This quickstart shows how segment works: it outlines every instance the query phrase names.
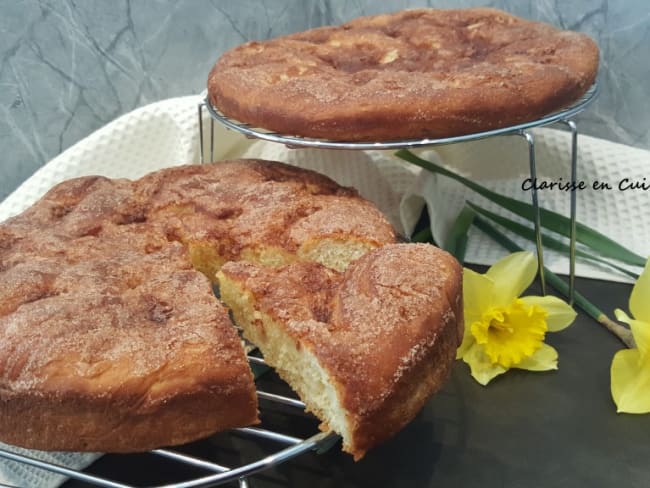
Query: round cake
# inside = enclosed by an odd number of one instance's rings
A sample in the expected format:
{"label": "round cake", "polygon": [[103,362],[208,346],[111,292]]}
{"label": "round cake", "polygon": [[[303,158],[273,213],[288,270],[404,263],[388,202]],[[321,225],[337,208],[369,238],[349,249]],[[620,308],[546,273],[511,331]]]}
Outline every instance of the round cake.
{"label": "round cake", "polygon": [[420,9],[357,19],[337,27],[322,27],[262,42],[248,42],[223,54],[210,72],[207,85],[209,102],[226,116],[251,125],[283,134],[340,141],[384,141],[451,137],[505,127],[534,120],[565,107],[580,98],[596,80],[599,54],[596,44],[585,34],[561,30],[547,24],[525,20],[495,9],[474,8],[453,10]]}
{"label": "round cake", "polygon": [[117,452],[138,451],[191,441],[221,430],[257,423],[257,401],[253,379],[239,335],[212,290],[215,273],[225,261],[247,260],[273,266],[299,261],[316,261],[340,270],[370,250],[396,241],[392,227],[371,203],[317,173],[267,161],[250,160],[164,169],[135,181],[86,176],[59,184],[25,212],[0,224],[0,441],[35,449]]}
{"label": "round cake", "polygon": [[253,378],[242,343],[225,307],[214,295],[212,285],[218,283],[221,298],[246,334],[322,422],[321,428],[342,434],[344,448],[357,459],[406,425],[447,378],[463,330],[461,267],[450,255],[430,245],[397,243],[395,232],[380,212],[355,192],[313,172],[270,161],[244,160],[163,169],[135,181],[92,177],[77,178],[57,185],[25,212],[0,224],[0,441],[35,449],[116,452],[132,452],[192,441],[225,429],[257,423],[257,401]]}

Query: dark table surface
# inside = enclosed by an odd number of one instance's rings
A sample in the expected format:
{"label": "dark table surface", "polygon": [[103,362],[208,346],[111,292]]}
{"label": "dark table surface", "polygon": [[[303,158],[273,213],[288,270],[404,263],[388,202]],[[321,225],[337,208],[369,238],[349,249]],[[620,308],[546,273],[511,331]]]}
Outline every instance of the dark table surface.
{"label": "dark table surface", "polygon": [[[324,454],[307,453],[284,464],[250,478],[250,487],[448,487],[637,487],[650,487],[650,415],[617,414],[610,393],[610,366],[613,355],[623,347],[618,339],[581,312],[573,325],[562,332],[547,335],[547,341],[559,351],[559,371],[538,373],[513,370],[482,387],[470,377],[468,367],[461,361],[456,361],[450,378],[440,393],[430,399],[418,417],[399,434],[355,463],[350,456],[341,452],[339,444]],[[198,473],[150,454],[136,455],[111,455],[101,458],[87,471],[137,486],[150,486],[190,479]],[[186,446],[182,450],[228,465],[237,465],[265,453],[266,442],[252,442],[230,434],[223,434],[207,440]],[[616,307],[627,309],[631,286],[578,278],[577,288],[611,317]],[[308,416],[289,416],[278,410],[265,414],[266,422],[285,431],[315,433],[317,423]],[[264,389],[286,388],[272,373],[260,380]],[[90,486],[70,480],[65,488]]]}

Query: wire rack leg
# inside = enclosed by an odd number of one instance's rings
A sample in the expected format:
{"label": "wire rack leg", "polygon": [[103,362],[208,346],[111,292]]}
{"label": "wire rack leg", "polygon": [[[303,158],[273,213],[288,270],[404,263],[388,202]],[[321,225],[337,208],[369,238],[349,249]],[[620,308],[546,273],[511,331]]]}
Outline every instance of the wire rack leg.
{"label": "wire rack leg", "polygon": [[[202,164],[206,163],[206,158],[204,146],[205,143],[204,138],[203,109],[205,105],[205,102],[203,102],[198,105],[198,114],[199,136],[199,143],[200,163]],[[210,116],[210,124],[209,128],[210,132],[210,148],[209,155],[210,157],[209,162],[214,162],[214,149],[215,143],[214,138],[215,120]]]}
{"label": "wire rack leg", "polygon": [[213,118],[210,118],[210,162],[214,162],[214,149],[215,147],[214,140],[215,122]]}
{"label": "wire rack leg", "polygon": [[200,162],[202,165],[205,161],[204,154],[204,145],[203,122],[203,110],[204,102],[198,104],[198,114],[199,136],[199,146]]}
{"label": "wire rack leg", "polygon": [[[538,262],[538,271],[543,295],[546,295],[546,285],[544,267],[543,249],[541,233],[541,219],[536,184],[533,183],[531,192],[534,215],[535,238]],[[528,145],[530,176],[534,183],[537,181],[534,137],[532,133],[528,131],[522,131],[518,134],[525,139]]]}
{"label": "wire rack leg", "polygon": [[575,272],[576,250],[577,226],[577,191],[576,187],[577,183],[577,162],[578,134],[577,127],[574,121],[570,120],[562,120],[563,123],[568,126],[571,132],[572,139],[571,144],[571,180],[572,186],[570,200],[570,253],[569,290],[569,304],[573,306],[575,289]]}

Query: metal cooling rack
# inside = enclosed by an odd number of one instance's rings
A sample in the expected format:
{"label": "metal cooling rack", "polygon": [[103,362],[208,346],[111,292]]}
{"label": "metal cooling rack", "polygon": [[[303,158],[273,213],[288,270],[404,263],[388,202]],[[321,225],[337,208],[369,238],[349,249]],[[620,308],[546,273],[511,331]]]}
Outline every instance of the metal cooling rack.
{"label": "metal cooling rack", "polygon": [[[534,181],[537,177],[535,154],[535,139],[531,129],[560,123],[567,127],[571,134],[571,183],[577,182],[577,145],[578,129],[573,117],[583,111],[598,95],[598,85],[596,81],[581,98],[568,107],[532,121],[507,127],[454,137],[372,142],[357,142],[333,141],[280,134],[237,121],[227,117],[211,104],[207,98],[198,107],[200,138],[200,157],[202,163],[206,161],[204,146],[203,119],[203,109],[207,110],[210,117],[209,161],[214,161],[214,121],[219,122],[226,127],[252,138],[284,144],[290,148],[309,148],[355,150],[385,150],[412,149],[474,141],[497,136],[518,136],[523,138],[527,144],[530,176]],[[546,285],[540,219],[540,210],[537,189],[534,185],[530,192],[534,211],[535,236],[542,293],[546,295]],[[575,273],[576,221],[576,191],[571,191],[570,196],[570,242],[569,303],[573,304]]]}
{"label": "metal cooling rack", "polygon": [[[230,467],[171,449],[155,449],[149,453],[184,466],[201,469],[205,474],[192,477],[180,482],[151,486],[146,488],[203,488],[219,486],[231,482],[237,482],[240,488],[251,488],[247,477],[271,468],[308,451],[323,453],[339,440],[339,436],[332,432],[319,432],[307,438],[300,438],[265,428],[253,427],[246,427],[229,430],[229,435],[250,437],[254,439],[269,441],[270,444],[277,446],[271,453],[252,462],[236,467]],[[142,488],[142,486],[134,485],[83,472],[64,466],[44,461],[28,456],[0,449],[0,458],[23,463],[38,469],[45,470],[87,483],[91,486],[107,488]],[[265,401],[289,407],[288,415],[304,412],[305,404],[296,399],[281,395],[257,390],[260,408]],[[266,366],[265,360],[249,355],[249,362],[254,365]]]}

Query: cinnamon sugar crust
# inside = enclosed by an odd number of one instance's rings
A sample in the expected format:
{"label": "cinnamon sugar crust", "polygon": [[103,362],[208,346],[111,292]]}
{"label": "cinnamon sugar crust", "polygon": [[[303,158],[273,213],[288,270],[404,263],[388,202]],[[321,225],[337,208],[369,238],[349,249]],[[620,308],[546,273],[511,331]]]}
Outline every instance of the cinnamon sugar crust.
{"label": "cinnamon sugar crust", "polygon": [[595,43],[586,34],[561,30],[544,23],[529,21],[489,7],[451,10],[419,9],[356,19],[340,26],[318,28],[262,42],[249,42],[224,53],[210,72],[207,85],[210,102],[227,116],[249,124],[285,134],[342,141],[385,141],[405,139],[450,137],[504,127],[533,120],[563,108],[580,98],[595,81],[600,54]]}
{"label": "cinnamon sugar crust", "polygon": [[[305,246],[348,239],[356,251],[346,256],[336,255],[332,266],[343,266],[368,249],[396,241],[394,231],[378,210],[355,193],[316,173],[268,161],[251,160],[164,169],[135,181],[86,176],[59,184],[28,210],[0,225],[0,441],[35,449],[117,452],[141,451],[156,447],[187,442],[228,428],[257,423],[257,404],[252,375],[241,342],[225,311],[211,292],[215,271],[227,260],[251,259],[266,264],[280,264],[310,258]],[[355,227],[354,218],[319,226],[318,222],[341,203],[347,211],[351,205],[371,227]]]}
{"label": "cinnamon sugar crust", "polygon": [[[275,269],[264,268],[251,263],[226,263],[219,273],[222,298],[233,311],[236,322],[244,328],[245,336],[260,347],[266,359],[300,395],[307,405],[323,422],[323,429],[335,429],[343,438],[344,449],[359,459],[371,448],[394,434],[414,418],[429,397],[442,386],[448,375],[463,334],[461,267],[453,257],[433,246],[422,244],[392,244],[369,252],[341,273],[314,263],[297,263]],[[332,384],[334,391],[328,396],[317,393]]]}

